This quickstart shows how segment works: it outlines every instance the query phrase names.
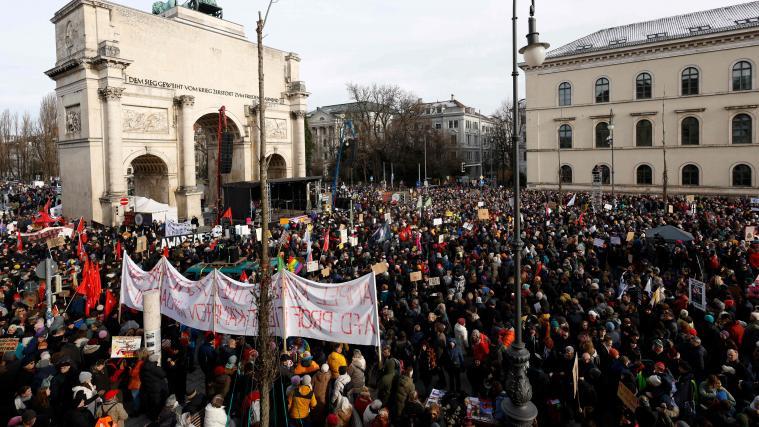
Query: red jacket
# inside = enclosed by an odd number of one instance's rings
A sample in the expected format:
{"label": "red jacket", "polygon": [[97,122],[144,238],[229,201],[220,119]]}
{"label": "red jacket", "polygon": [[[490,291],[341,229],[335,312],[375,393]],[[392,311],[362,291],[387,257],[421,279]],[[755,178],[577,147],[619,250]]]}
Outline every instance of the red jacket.
{"label": "red jacket", "polygon": [[481,339],[479,343],[472,346],[473,355],[474,359],[483,362],[487,357],[489,353],[490,349],[490,341],[486,335],[480,332]]}

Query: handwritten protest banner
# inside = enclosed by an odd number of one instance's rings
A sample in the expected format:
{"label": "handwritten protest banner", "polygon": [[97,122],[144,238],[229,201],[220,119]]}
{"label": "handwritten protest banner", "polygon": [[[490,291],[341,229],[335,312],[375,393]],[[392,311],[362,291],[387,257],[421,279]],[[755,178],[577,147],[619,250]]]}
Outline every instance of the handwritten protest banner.
{"label": "handwritten protest banner", "polygon": [[388,271],[388,264],[384,262],[379,262],[381,263],[374,264],[372,267],[373,274],[378,275],[378,274],[382,274]]}
{"label": "handwritten protest banner", "polygon": [[0,353],[10,352],[14,352],[17,347],[19,342],[19,338],[0,338]]}
{"label": "handwritten protest banner", "polygon": [[418,272],[411,272],[410,275],[410,281],[412,282],[421,281],[422,279],[422,273],[417,271]]}
{"label": "handwritten protest banner", "polygon": [[111,343],[111,358],[132,358],[136,357],[136,352],[140,349],[142,337],[140,336],[113,336]]}
{"label": "handwritten protest banner", "polygon": [[489,210],[487,209],[478,209],[477,214],[478,212],[478,219],[481,220],[488,220],[489,218]]}
{"label": "handwritten protest banner", "polygon": [[139,253],[143,252],[147,250],[147,237],[145,236],[141,236],[137,238],[136,243],[136,248],[134,252]]}

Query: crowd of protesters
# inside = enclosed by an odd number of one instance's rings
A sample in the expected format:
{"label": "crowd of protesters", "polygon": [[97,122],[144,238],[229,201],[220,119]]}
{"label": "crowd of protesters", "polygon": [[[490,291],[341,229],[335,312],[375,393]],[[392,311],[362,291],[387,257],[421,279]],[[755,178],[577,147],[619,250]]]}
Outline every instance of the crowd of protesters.
{"label": "crowd of protesters", "polygon": [[[226,336],[194,330],[163,317],[161,357],[139,350],[134,358],[110,358],[111,336],[142,335],[142,314],[126,309],[116,310],[106,304],[106,290],[118,295],[121,264],[119,250],[125,251],[146,271],[165,255],[181,272],[198,263],[227,258],[233,246],[241,257],[258,263],[262,244],[254,236],[206,237],[163,250],[161,224],[113,228],[91,224],[60,247],[49,248],[45,241],[25,240],[19,235],[39,226],[39,212],[56,193],[51,189],[1,183],[0,337],[20,339],[16,349],[4,352],[0,366],[0,424],[12,426],[124,426],[130,417],[155,426],[252,426],[260,419],[262,392],[271,393],[273,425],[314,426],[467,426],[462,403],[467,395],[492,400],[494,422],[505,423],[503,404],[510,365],[507,350],[515,339],[514,274],[520,274],[525,345],[531,354],[528,372],[540,425],[746,426],[759,424],[759,400],[755,369],[759,364],[759,239],[746,237],[746,226],[759,225],[759,215],[748,198],[670,198],[667,204],[657,196],[621,195],[592,207],[593,196],[528,190],[522,195],[522,270],[514,272],[511,193],[505,188],[447,186],[424,189],[392,199],[376,186],[344,189],[339,194],[350,197],[353,209],[310,212],[312,256],[321,266],[317,272],[299,274],[323,282],[344,282],[371,272],[374,264],[387,262],[388,270],[377,275],[382,357],[376,348],[290,337],[280,357],[275,387],[264,392],[258,388],[258,354],[253,337]],[[273,257],[306,257],[305,222],[274,226],[267,247]],[[45,319],[45,298],[34,270],[48,255],[53,259],[70,295],[58,294],[51,321]],[[74,292],[86,258],[100,266],[103,295],[98,307],[87,311],[85,298]],[[645,235],[646,230],[666,223],[691,233],[694,239],[666,240]],[[706,306],[688,299],[690,278],[705,282]],[[340,242],[340,224],[358,238],[358,246]],[[620,383],[638,398],[629,406],[617,396]],[[447,393],[438,403],[424,404],[434,388]],[[148,250],[135,254],[137,236],[148,236]],[[72,226],[79,218],[56,220]],[[422,280],[410,280],[413,272],[422,272]]]}

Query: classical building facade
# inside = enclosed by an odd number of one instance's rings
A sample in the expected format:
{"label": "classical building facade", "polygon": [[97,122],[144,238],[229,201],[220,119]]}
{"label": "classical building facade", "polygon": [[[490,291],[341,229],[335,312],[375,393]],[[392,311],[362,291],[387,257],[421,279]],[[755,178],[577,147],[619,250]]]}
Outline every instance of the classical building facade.
{"label": "classical building facade", "polygon": [[617,191],[661,193],[665,177],[669,192],[693,194],[757,194],[759,166],[759,82],[757,78],[759,51],[759,1],[601,30],[549,52],[543,65],[533,68],[522,65],[526,72],[528,186],[540,188],[557,188],[560,178],[564,189],[588,190],[599,184],[609,191],[612,182]]}
{"label": "classical building facade", "polygon": [[450,139],[450,146],[455,147],[453,154],[466,164],[478,165],[466,169],[466,173],[473,178],[481,176],[490,177],[490,171],[494,169],[492,162],[493,156],[490,136],[495,125],[492,119],[480,113],[477,109],[465,105],[451,96],[451,100],[422,103],[423,118],[430,121],[430,127]]}
{"label": "classical building facade", "polygon": [[319,107],[307,115],[309,128],[310,128],[314,144],[314,150],[312,158],[311,170],[313,175],[328,176],[330,169],[334,164],[336,160],[339,145],[340,131],[344,125],[344,121],[352,116],[360,116],[362,109],[357,102],[347,103]]}
{"label": "classical building facade", "polygon": [[[257,46],[246,38],[243,26],[180,6],[169,9],[155,15],[105,1],[73,0],[55,13],[56,63],[46,74],[56,82],[56,91],[62,111],[59,121],[59,149],[64,216],[82,217],[106,224],[118,224],[123,213],[118,200],[127,195],[143,196],[178,207],[179,218],[201,217],[201,209],[216,205],[217,133],[221,106],[225,108],[226,121],[225,128],[234,137],[232,173],[222,175],[222,182],[257,180],[259,173]],[[303,82],[299,80],[299,58],[296,54],[266,47],[264,53],[267,150],[270,177],[305,177],[305,146],[304,123],[307,93]]]}

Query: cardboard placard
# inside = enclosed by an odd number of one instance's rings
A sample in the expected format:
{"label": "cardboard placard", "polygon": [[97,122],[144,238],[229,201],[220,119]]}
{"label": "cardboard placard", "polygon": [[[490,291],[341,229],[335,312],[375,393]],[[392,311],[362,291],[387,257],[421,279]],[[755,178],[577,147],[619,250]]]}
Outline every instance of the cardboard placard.
{"label": "cardboard placard", "polygon": [[139,253],[143,252],[147,250],[147,237],[145,236],[141,236],[137,238],[135,253]]}
{"label": "cardboard placard", "polygon": [[359,223],[363,223],[364,221],[363,213],[360,213],[358,217],[358,221]]}
{"label": "cardboard placard", "polygon": [[622,402],[630,411],[635,412],[639,405],[639,401],[635,394],[621,382],[618,384],[617,396]]}
{"label": "cardboard placard", "polygon": [[358,246],[358,237],[356,236],[350,236],[349,239],[349,244],[352,246]]}
{"label": "cardboard placard", "polygon": [[307,263],[306,271],[309,272],[313,272],[318,270],[319,268],[319,266],[318,261],[311,261]]}
{"label": "cardboard placard", "polygon": [[384,273],[388,271],[389,266],[388,264],[384,262],[380,262],[380,263],[375,264],[372,266],[372,270],[375,275],[383,274]]}
{"label": "cardboard placard", "polygon": [[46,242],[48,249],[51,249],[63,246],[65,245],[65,240],[63,236],[59,236],[48,239]]}
{"label": "cardboard placard", "polygon": [[631,231],[629,232],[628,232],[626,237],[626,241],[630,242],[630,241],[634,240],[635,236],[635,233]]}
{"label": "cardboard placard", "polygon": [[671,214],[672,214],[674,209],[673,206],[674,205],[668,205],[668,213]]}
{"label": "cardboard placard", "polygon": [[621,238],[618,236],[612,236],[610,241],[612,245],[621,245]]}
{"label": "cardboard placard", "polygon": [[417,271],[418,272],[411,272],[410,275],[410,281],[412,282],[421,281],[422,279],[422,273]]}
{"label": "cardboard placard", "polygon": [[428,285],[431,287],[440,285],[440,278],[438,277],[430,277],[428,280]]}
{"label": "cardboard placard", "polygon": [[686,195],[686,201],[689,203],[693,203],[695,200],[695,196],[693,195]]}
{"label": "cardboard placard", "polygon": [[437,218],[433,219],[433,226],[437,226],[442,225],[442,218]]}
{"label": "cardboard placard", "polygon": [[489,210],[487,209],[478,209],[478,219],[481,220],[489,220],[490,216],[489,215]]}
{"label": "cardboard placard", "polygon": [[325,278],[329,276],[331,271],[330,268],[325,268],[321,270],[321,273],[322,277],[326,277]]}
{"label": "cardboard placard", "polygon": [[111,358],[132,358],[136,357],[136,352],[140,349],[142,337],[138,336],[112,336],[111,353]]}
{"label": "cardboard placard", "polygon": [[604,204],[604,209],[609,211],[612,210],[613,206],[610,204]]}
{"label": "cardboard placard", "polygon": [[348,240],[347,229],[343,228],[342,227],[339,231],[340,239],[340,243],[342,243],[343,244],[348,242]]}
{"label": "cardboard placard", "polygon": [[19,342],[19,338],[0,338],[0,353],[11,352],[15,352]]}
{"label": "cardboard placard", "polygon": [[439,244],[444,242],[445,237],[446,236],[441,234],[441,235],[438,236],[438,242]]}
{"label": "cardboard placard", "polygon": [[757,236],[759,230],[757,226],[746,226],[744,232],[744,240],[747,242],[752,242]]}
{"label": "cardboard placard", "polygon": [[596,238],[595,237],[593,244],[597,247],[603,247],[605,243],[604,239]]}
{"label": "cardboard placard", "polygon": [[391,223],[392,219],[391,218],[391,214],[388,212],[384,214],[384,219],[386,223]]}

